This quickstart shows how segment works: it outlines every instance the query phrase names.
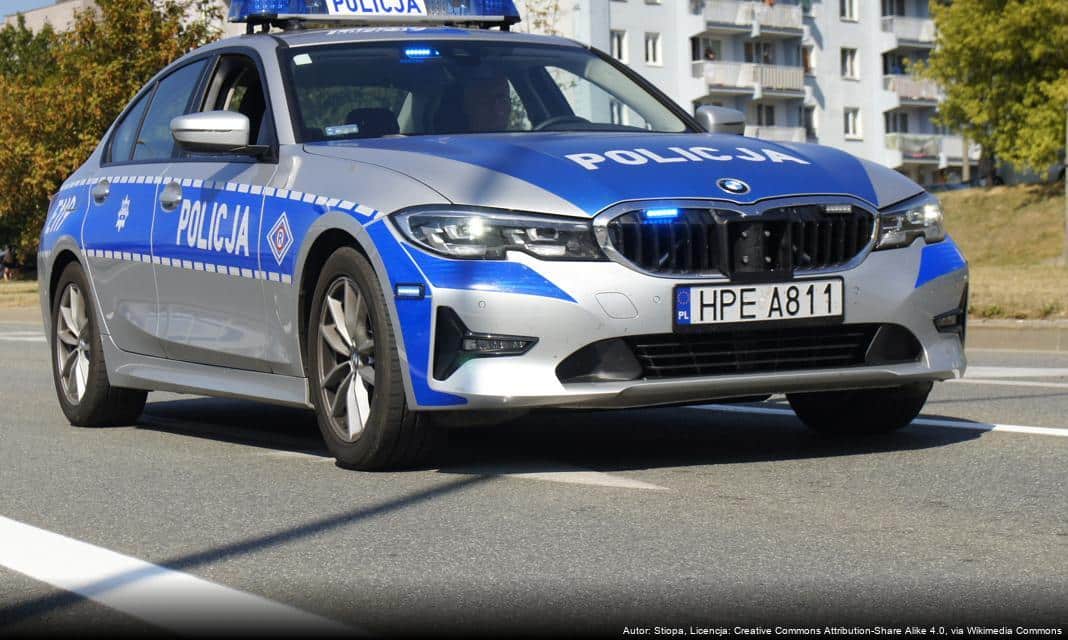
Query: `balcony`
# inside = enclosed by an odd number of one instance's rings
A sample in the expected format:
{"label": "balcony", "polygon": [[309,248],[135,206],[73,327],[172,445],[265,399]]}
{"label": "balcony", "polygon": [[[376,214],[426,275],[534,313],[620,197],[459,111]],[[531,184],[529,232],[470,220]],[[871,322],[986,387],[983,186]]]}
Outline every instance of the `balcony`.
{"label": "balcony", "polygon": [[797,142],[801,143],[806,141],[806,130],[802,127],[780,126],[750,126],[746,125],[744,136],[780,142]]}
{"label": "balcony", "polygon": [[804,69],[799,66],[771,65],[736,62],[707,61],[693,63],[694,77],[703,77],[709,88],[709,93],[746,93],[753,92],[755,99],[767,94],[780,94],[789,97],[802,97],[804,92]]}
{"label": "balcony", "polygon": [[706,3],[703,15],[710,31],[715,30],[719,27],[726,27],[729,31],[748,30],[754,38],[763,31],[780,32],[785,35],[800,36],[803,25],[802,7],[798,5],[778,4],[770,7],[763,2],[718,0]]}
{"label": "balcony", "polygon": [[891,34],[895,40],[893,49],[900,46],[908,46],[926,48],[934,47],[936,30],[933,20],[926,18],[890,16],[882,18],[881,28],[884,33]]}
{"label": "balcony", "polygon": [[902,103],[924,103],[935,104],[941,100],[943,96],[941,88],[938,84],[930,80],[908,75],[886,75],[883,79],[884,90],[894,93]]}
{"label": "balcony", "polygon": [[[937,164],[941,169],[951,165],[960,165],[963,161],[963,138],[953,135],[930,134],[890,133],[885,135],[886,149],[900,153],[900,163]],[[980,157],[980,146],[972,144],[968,151],[968,156],[973,162]]]}

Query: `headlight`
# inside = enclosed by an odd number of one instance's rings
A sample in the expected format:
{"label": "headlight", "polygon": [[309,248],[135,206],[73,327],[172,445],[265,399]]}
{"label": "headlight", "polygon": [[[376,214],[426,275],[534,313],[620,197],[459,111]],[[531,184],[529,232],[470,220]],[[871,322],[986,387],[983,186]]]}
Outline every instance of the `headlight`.
{"label": "headlight", "polygon": [[879,227],[878,238],[875,249],[888,249],[909,246],[916,238],[924,237],[928,244],[939,242],[945,238],[945,231],[942,208],[937,198],[925,193],[922,197],[914,200],[897,209],[879,214]]}
{"label": "headlight", "polygon": [[519,214],[474,210],[418,210],[394,215],[393,219],[400,232],[414,243],[431,251],[454,258],[481,259],[505,259],[507,251],[521,251],[543,259],[555,260],[604,260],[604,256],[594,239],[590,222],[567,218],[528,214]]}

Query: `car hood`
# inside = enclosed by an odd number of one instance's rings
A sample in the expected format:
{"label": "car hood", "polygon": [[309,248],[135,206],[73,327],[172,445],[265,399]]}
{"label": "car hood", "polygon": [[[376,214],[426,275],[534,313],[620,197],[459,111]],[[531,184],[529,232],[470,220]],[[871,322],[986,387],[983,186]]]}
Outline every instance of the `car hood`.
{"label": "car hood", "polygon": [[[472,205],[590,217],[616,203],[633,200],[712,198],[746,204],[769,198],[803,195],[842,195],[855,197],[880,208],[919,194],[923,189],[897,172],[828,147],[804,144],[780,143],[732,135],[629,133],[548,132],[540,133],[482,134],[397,137],[305,144],[308,153],[386,167],[424,183],[455,204]],[[716,184],[725,177],[741,181],[750,187],[744,194],[731,193]]]}

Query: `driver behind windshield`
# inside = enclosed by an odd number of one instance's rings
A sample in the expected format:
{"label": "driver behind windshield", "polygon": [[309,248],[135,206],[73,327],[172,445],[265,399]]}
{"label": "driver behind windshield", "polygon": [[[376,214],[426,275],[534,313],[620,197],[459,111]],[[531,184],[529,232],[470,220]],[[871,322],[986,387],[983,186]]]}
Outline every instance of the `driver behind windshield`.
{"label": "driver behind windshield", "polygon": [[463,111],[466,117],[469,132],[491,132],[506,131],[509,127],[512,108],[509,82],[504,74],[493,74],[480,78],[476,77],[467,81],[463,88]]}
{"label": "driver behind windshield", "polygon": [[451,86],[445,91],[438,110],[435,127],[437,133],[463,133],[500,132],[509,130],[512,108],[509,80],[504,73],[490,72],[469,76],[456,85]]}

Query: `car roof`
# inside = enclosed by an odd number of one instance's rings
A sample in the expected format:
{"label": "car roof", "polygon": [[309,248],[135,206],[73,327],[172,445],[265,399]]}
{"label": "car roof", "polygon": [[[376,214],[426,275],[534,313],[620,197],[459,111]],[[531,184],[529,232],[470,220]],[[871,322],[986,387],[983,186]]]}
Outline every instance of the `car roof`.
{"label": "car roof", "polygon": [[472,29],[449,27],[384,27],[341,27],[291,30],[287,31],[237,36],[221,40],[197,51],[202,51],[217,47],[265,44],[269,40],[272,47],[279,46],[295,48],[328,44],[371,42],[442,40],[474,40],[481,41],[538,44],[585,48],[581,43],[566,38],[486,29]]}

